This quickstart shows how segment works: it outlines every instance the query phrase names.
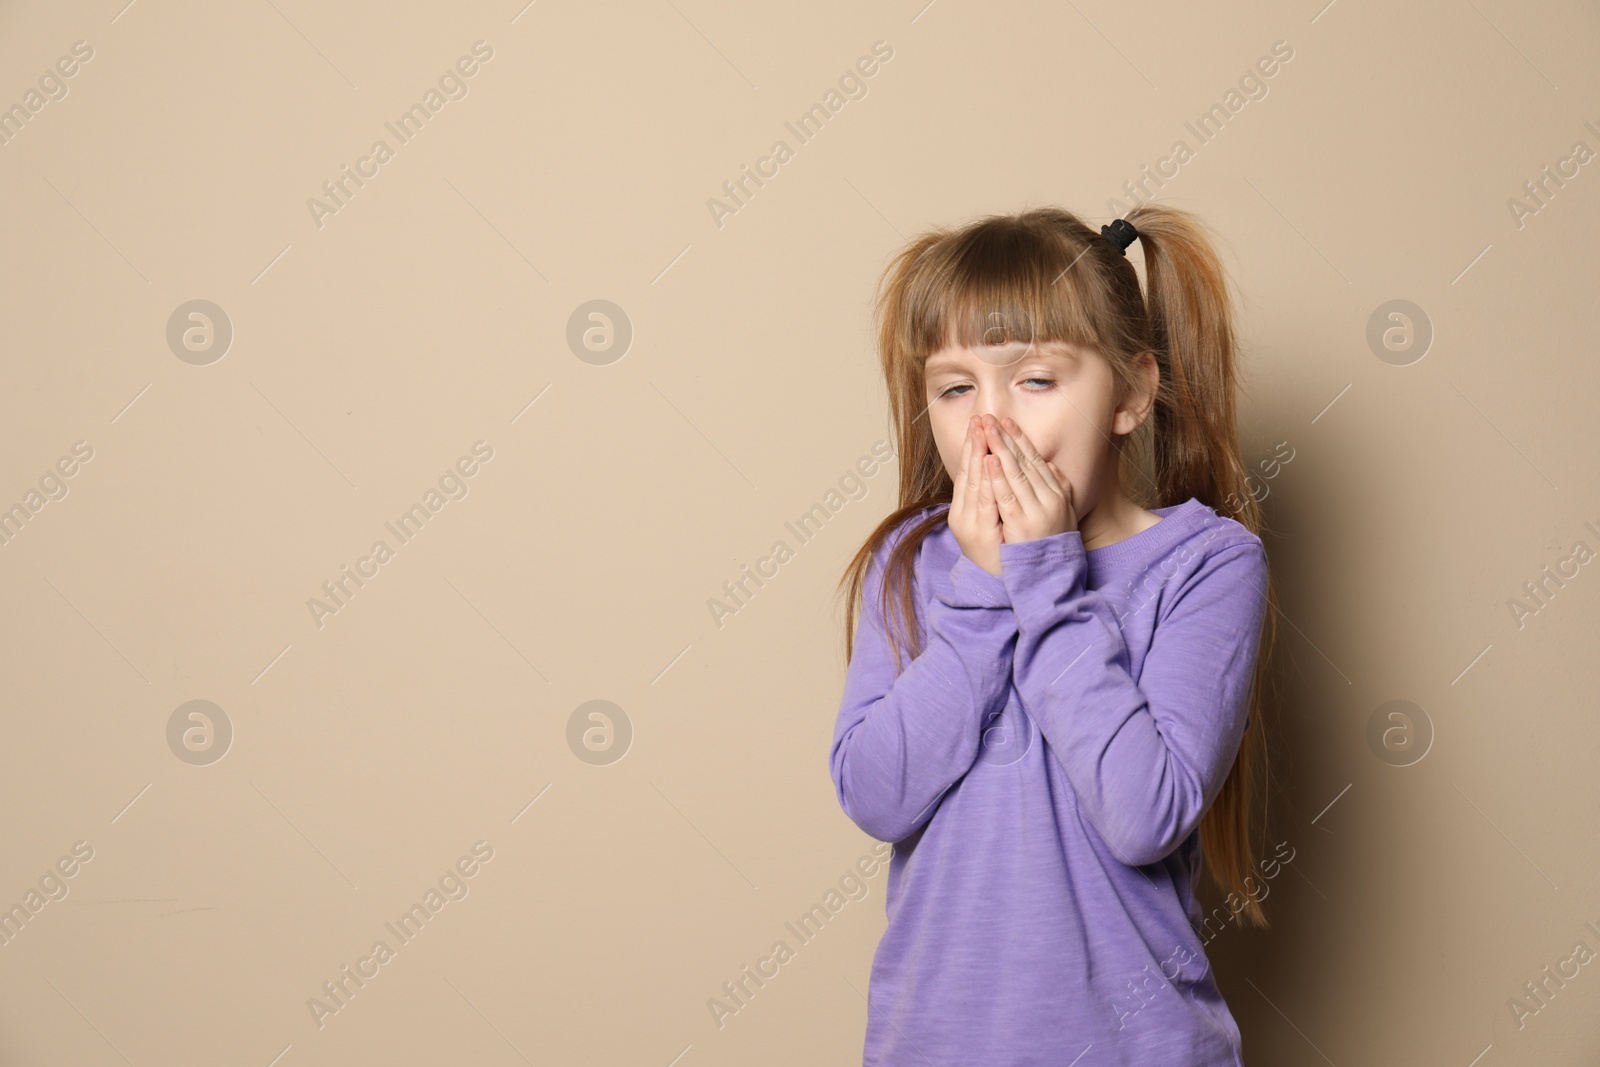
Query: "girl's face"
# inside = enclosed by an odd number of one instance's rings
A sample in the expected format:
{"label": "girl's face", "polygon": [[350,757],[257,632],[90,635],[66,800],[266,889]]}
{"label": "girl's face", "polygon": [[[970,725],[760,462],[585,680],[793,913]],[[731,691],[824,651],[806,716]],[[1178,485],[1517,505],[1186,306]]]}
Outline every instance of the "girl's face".
{"label": "girl's face", "polygon": [[953,481],[959,473],[963,446],[973,415],[1010,416],[1044,459],[1053,461],[1073,488],[1074,509],[1080,518],[1093,510],[1109,485],[1116,486],[1115,435],[1130,433],[1144,420],[1153,397],[1156,369],[1153,357],[1142,356],[1151,394],[1141,392],[1118,405],[1110,365],[1097,351],[1061,343],[1039,345],[1017,342],[968,348],[947,347],[929,356],[925,368],[928,415],[941,460]]}

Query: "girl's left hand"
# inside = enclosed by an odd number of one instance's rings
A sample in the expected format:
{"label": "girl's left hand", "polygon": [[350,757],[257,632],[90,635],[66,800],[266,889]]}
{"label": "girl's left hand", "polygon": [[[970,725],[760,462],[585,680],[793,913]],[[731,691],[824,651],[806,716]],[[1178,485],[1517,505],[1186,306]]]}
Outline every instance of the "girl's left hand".
{"label": "girl's left hand", "polygon": [[990,443],[991,455],[984,458],[986,472],[991,480],[1002,523],[1003,542],[1012,544],[1038,539],[1077,529],[1077,516],[1073,503],[1071,485],[1054,464],[1042,458],[1017,423],[1008,418],[1002,424],[990,414],[981,417]]}

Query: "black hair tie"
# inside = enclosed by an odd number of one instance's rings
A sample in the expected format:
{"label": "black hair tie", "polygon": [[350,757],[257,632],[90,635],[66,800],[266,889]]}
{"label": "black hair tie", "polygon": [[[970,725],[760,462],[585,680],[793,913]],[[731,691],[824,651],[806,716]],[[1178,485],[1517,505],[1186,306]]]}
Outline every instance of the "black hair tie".
{"label": "black hair tie", "polygon": [[1140,236],[1134,226],[1125,219],[1120,218],[1105,226],[1101,226],[1101,233],[1121,254],[1126,255],[1126,248],[1136,239]]}

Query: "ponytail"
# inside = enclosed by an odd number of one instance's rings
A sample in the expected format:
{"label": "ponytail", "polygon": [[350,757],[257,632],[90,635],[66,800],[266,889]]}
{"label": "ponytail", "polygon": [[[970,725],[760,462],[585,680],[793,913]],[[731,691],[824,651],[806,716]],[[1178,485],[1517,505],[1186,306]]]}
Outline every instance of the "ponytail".
{"label": "ponytail", "polygon": [[[1263,526],[1258,500],[1252,495],[1239,452],[1235,399],[1237,384],[1235,343],[1227,276],[1209,235],[1198,218],[1180,210],[1146,203],[1131,210],[1125,218],[1137,229],[1146,267],[1146,301],[1152,346],[1163,378],[1152,414],[1148,448],[1157,494],[1165,503],[1180,502],[1192,496],[1260,536]],[[1247,886],[1254,864],[1250,820],[1260,783],[1255,770],[1267,755],[1262,709],[1266,667],[1276,634],[1276,595],[1269,573],[1266,610],[1249,701],[1249,717],[1233,767],[1201,826],[1202,848],[1207,869],[1218,886],[1241,903],[1232,908],[1257,928],[1269,925],[1259,902]]]}

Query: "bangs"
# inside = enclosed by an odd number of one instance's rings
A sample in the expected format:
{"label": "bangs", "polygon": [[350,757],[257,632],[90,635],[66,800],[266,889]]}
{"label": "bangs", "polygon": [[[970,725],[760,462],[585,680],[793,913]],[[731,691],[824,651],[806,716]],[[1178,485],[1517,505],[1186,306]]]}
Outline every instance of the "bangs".
{"label": "bangs", "polygon": [[1090,307],[1082,294],[1095,291],[1087,275],[1099,267],[1093,250],[1062,235],[996,222],[955,238],[947,248],[931,248],[919,284],[913,285],[906,320],[910,329],[905,352],[919,365],[925,365],[929,356],[947,346],[971,348],[1019,343],[1041,345],[1057,342],[1104,350],[1102,333],[1095,324],[1107,310]]}

